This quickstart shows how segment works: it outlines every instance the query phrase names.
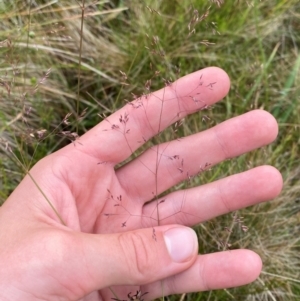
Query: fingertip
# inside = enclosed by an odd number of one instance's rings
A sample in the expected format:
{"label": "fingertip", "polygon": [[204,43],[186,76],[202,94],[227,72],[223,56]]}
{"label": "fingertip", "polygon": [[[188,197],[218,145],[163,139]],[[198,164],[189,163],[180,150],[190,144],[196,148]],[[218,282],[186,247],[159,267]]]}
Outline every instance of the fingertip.
{"label": "fingertip", "polygon": [[229,85],[230,85],[230,78],[226,71],[218,67],[214,66],[206,68],[209,69],[216,77],[217,78],[221,80]]}
{"label": "fingertip", "polygon": [[249,250],[240,250],[245,252],[244,253],[243,260],[240,264],[242,265],[240,267],[242,271],[245,276],[245,283],[242,283],[241,285],[253,282],[254,281],[258,278],[261,272],[263,265],[262,259],[261,258],[258,254],[253,251]]}
{"label": "fingertip", "polygon": [[269,180],[268,181],[269,185],[271,188],[272,193],[271,193],[270,197],[273,198],[277,197],[281,192],[283,187],[283,179],[282,175],[278,169],[270,165],[265,165],[265,166],[258,167],[261,168],[264,174],[264,177]]}
{"label": "fingertip", "polygon": [[[249,145],[250,141],[252,145],[251,149],[258,148],[269,144],[273,142],[276,138],[278,134],[278,125],[276,120],[271,114],[266,111],[259,109],[256,110],[252,110],[240,116],[233,118],[228,122],[233,121],[237,123],[232,125],[229,129],[231,134],[234,133],[235,136],[239,135],[238,140],[237,146],[244,145]],[[233,131],[233,127],[237,129],[237,131]],[[250,151],[249,147],[244,151]],[[254,140],[255,142],[255,147],[254,144]]]}
{"label": "fingertip", "polygon": [[[248,284],[256,280],[260,274],[262,269],[262,261],[259,255],[252,251],[245,249],[239,249],[237,250],[232,250],[206,255],[203,256],[206,257],[202,262],[202,278],[204,285],[201,289],[206,290],[219,289],[236,287]],[[205,264],[203,269],[204,262]]]}
{"label": "fingertip", "polygon": [[227,273],[227,278],[219,283],[218,288],[223,288],[236,287],[248,284],[256,280],[259,276],[261,272],[263,264],[261,259],[259,255],[253,251],[246,249],[240,249],[238,250],[225,251],[228,257],[228,264],[224,268],[225,276]]}
{"label": "fingertip", "polygon": [[228,75],[223,69],[216,67],[207,67],[185,76],[181,78],[177,81],[177,86],[178,90],[177,96],[182,97],[186,96],[188,93],[187,102],[192,97],[198,96],[200,98],[197,101],[204,102],[208,105],[211,105],[219,101],[227,95],[229,91],[230,87],[230,80]]}
{"label": "fingertip", "polygon": [[171,228],[164,232],[164,238],[168,252],[173,261],[179,263],[189,261],[196,258],[198,251],[198,243],[197,236],[194,230],[188,227],[176,226],[177,227]]}
{"label": "fingertip", "polygon": [[278,125],[277,121],[273,115],[266,111],[264,110],[258,109],[251,112],[255,112],[256,115],[259,120],[260,120],[261,124],[260,130],[261,130],[263,134],[267,135],[268,137],[269,142],[272,142],[277,138],[278,134]]}
{"label": "fingertip", "polygon": [[219,91],[221,95],[224,95],[221,97],[225,97],[228,93],[229,92],[231,83],[230,82],[230,78],[228,74],[222,69],[218,67],[214,66],[210,67],[208,67],[204,69],[199,71],[200,72],[204,71],[210,74],[208,75],[218,83],[221,83],[221,85],[219,85]]}

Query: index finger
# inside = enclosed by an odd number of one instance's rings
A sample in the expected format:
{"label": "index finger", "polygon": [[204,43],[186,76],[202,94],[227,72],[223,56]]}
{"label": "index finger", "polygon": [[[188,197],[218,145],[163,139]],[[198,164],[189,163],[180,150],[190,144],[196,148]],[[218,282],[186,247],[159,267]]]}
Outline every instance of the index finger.
{"label": "index finger", "polygon": [[104,162],[109,162],[115,164],[123,161],[127,158],[138,148],[144,143],[173,123],[181,119],[187,115],[208,107],[223,98],[228,93],[230,85],[229,77],[223,70],[216,67],[209,67],[185,76],[157,91],[136,99],[108,117],[80,138],[81,148],[84,152]]}

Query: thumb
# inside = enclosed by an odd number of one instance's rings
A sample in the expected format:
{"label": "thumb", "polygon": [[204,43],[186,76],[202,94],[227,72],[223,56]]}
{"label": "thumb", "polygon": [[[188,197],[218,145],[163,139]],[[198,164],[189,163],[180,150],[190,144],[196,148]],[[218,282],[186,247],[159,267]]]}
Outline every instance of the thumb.
{"label": "thumb", "polygon": [[84,234],[85,257],[85,264],[89,271],[91,278],[90,284],[91,286],[88,290],[92,291],[107,287],[114,285],[140,285],[153,282],[178,273],[185,270],[191,266],[196,259],[198,251],[198,245],[196,233],[190,228],[177,225],[169,225],[114,234],[103,234],[99,235],[91,234]]}

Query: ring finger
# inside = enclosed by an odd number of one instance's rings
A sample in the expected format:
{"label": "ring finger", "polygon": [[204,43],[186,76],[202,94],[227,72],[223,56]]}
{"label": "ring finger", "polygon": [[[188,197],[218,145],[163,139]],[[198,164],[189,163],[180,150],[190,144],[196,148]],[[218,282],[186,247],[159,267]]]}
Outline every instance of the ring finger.
{"label": "ring finger", "polygon": [[202,186],[189,189],[176,191],[160,199],[156,202],[149,203],[144,206],[142,216],[144,216],[144,221],[150,223],[144,226],[152,227],[153,221],[156,217],[157,203],[159,204],[159,225],[176,224],[181,224],[187,226],[191,226],[208,220],[217,216],[275,198],[280,193],[282,186],[282,178],[278,170],[270,166],[261,166],[242,173],[231,176]]}

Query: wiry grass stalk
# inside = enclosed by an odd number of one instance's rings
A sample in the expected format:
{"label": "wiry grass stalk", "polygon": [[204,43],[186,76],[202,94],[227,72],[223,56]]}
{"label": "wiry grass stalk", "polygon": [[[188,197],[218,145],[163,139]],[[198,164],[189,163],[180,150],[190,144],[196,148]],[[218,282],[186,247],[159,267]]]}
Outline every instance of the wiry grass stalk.
{"label": "wiry grass stalk", "polygon": [[80,96],[81,72],[82,55],[83,33],[84,20],[85,10],[85,0],[82,0],[82,2],[83,3],[79,4],[81,11],[81,18],[80,35],[79,52],[78,71],[78,80],[77,99],[77,103],[76,108],[77,118],[76,131],[78,134],[79,124],[78,126],[79,118],[79,108],[80,100]]}
{"label": "wiry grass stalk", "polygon": [[42,195],[47,203],[48,203],[51,208],[57,217],[64,226],[67,226],[63,219],[55,207],[46,195],[41,187],[40,187],[35,179],[31,174],[29,170],[25,167],[16,155],[12,152],[11,152],[15,158],[16,160],[20,165],[23,169],[24,171],[30,178],[36,187]]}

